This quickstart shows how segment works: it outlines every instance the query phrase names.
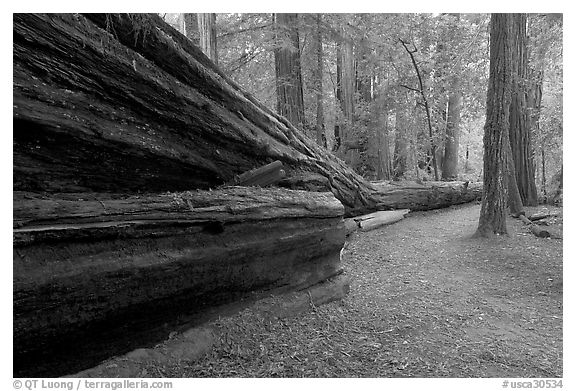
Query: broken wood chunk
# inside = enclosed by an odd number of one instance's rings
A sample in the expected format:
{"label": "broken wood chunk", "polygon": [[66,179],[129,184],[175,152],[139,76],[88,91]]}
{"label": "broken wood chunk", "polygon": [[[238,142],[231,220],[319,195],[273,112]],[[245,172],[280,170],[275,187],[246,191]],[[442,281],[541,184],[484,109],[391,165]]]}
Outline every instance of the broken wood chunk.
{"label": "broken wood chunk", "polygon": [[375,229],[385,225],[391,224],[400,220],[404,218],[405,215],[411,211],[408,209],[400,209],[402,210],[386,211],[381,211],[361,216],[354,218],[354,219],[358,224],[359,228],[363,231],[367,231]]}
{"label": "broken wood chunk", "polygon": [[233,180],[225,185],[227,186],[258,186],[263,187],[271,185],[278,182],[285,177],[285,171],[282,162],[277,160],[266,165],[246,172],[238,176]]}
{"label": "broken wood chunk", "polygon": [[541,238],[547,238],[551,236],[550,232],[547,230],[535,224],[528,218],[524,215],[519,215],[519,219],[529,226],[529,228],[534,235]]}

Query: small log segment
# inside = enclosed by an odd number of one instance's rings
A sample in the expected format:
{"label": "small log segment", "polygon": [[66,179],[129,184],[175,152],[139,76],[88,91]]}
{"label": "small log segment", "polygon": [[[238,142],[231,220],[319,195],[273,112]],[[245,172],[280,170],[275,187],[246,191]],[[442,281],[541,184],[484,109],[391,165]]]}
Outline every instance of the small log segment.
{"label": "small log segment", "polygon": [[381,211],[361,216],[354,218],[358,225],[361,231],[369,231],[380,227],[386,225],[394,223],[403,219],[406,214],[411,211],[408,209],[401,209],[403,210],[387,211]]}
{"label": "small log segment", "polygon": [[369,231],[380,227],[384,225],[392,224],[403,219],[406,214],[410,212],[409,208],[400,210],[388,211],[381,211],[355,217],[345,219],[344,223],[346,230],[346,234],[348,235],[359,229],[362,231]]}
{"label": "small log segment", "polygon": [[545,219],[551,217],[556,217],[561,215],[561,213],[551,213],[545,212],[547,213],[539,213],[529,216],[528,219],[532,222],[533,222]]}
{"label": "small log segment", "polygon": [[529,226],[529,228],[534,235],[541,238],[546,238],[551,237],[551,233],[547,230],[539,226],[534,223],[528,218],[525,215],[521,214],[518,218],[523,222]]}
{"label": "small log segment", "polygon": [[285,177],[285,172],[282,163],[278,160],[264,166],[249,171],[240,175],[230,182],[227,186],[257,186],[264,187],[278,182]]}
{"label": "small log segment", "polygon": [[[111,349],[133,349],[138,346],[127,346],[126,333],[158,327],[176,314],[194,313],[224,301],[236,300],[251,291],[282,286],[291,289],[301,289],[340,273],[340,252],[345,240],[342,204],[330,193],[319,193],[275,188],[231,187],[217,190],[113,197],[109,194],[75,193],[43,195],[16,192],[14,199],[13,253],[14,367],[16,376],[62,375],[63,368],[71,372],[81,370],[77,365],[94,365],[111,354],[97,351],[104,346],[120,345]],[[85,359],[78,364],[78,353],[69,352],[80,346]],[[56,367],[55,363],[70,360],[64,367]]]}

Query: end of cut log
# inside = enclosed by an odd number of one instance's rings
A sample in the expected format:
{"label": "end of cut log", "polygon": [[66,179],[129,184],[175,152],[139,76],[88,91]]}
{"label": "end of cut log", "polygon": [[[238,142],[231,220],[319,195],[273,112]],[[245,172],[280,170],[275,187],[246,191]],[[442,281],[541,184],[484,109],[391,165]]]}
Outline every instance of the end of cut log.
{"label": "end of cut log", "polygon": [[525,223],[529,228],[534,235],[540,238],[547,238],[551,237],[551,235],[549,231],[535,224],[524,215],[523,214],[519,216],[519,219]]}
{"label": "end of cut log", "polygon": [[400,209],[402,210],[386,211],[381,211],[361,216],[354,219],[357,223],[359,227],[362,231],[369,231],[378,228],[382,226],[387,225],[394,223],[403,219],[406,214],[411,211],[408,209]]}
{"label": "end of cut log", "polygon": [[258,186],[263,187],[271,185],[278,182],[285,177],[285,173],[282,162],[276,160],[276,161],[255,169],[246,172],[239,175],[232,181],[223,186]]}

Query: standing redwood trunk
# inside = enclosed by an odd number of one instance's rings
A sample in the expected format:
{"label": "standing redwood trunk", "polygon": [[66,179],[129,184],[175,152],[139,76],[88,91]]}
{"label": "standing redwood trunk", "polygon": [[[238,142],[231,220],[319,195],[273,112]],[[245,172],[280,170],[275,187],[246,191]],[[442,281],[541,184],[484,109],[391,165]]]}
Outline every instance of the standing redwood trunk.
{"label": "standing redwood trunk", "polygon": [[486,123],[484,127],[484,183],[482,203],[478,227],[475,236],[488,236],[492,234],[507,234],[506,219],[506,187],[507,159],[506,148],[509,125],[510,92],[511,76],[511,40],[512,18],[511,14],[492,14],[490,32],[490,71],[487,98],[487,108]]}
{"label": "standing redwood trunk", "polygon": [[530,123],[527,98],[528,90],[528,69],[526,23],[526,14],[513,14],[513,33],[511,39],[514,57],[512,62],[513,70],[512,98],[510,109],[510,127],[509,132],[511,149],[514,162],[516,182],[523,204],[529,206],[537,205],[537,194],[531,137]]}
{"label": "standing redwood trunk", "polygon": [[305,122],[300,56],[298,27],[298,14],[274,14],[276,33],[275,63],[276,75],[277,109],[278,114],[284,116],[297,128],[302,129]]}
{"label": "standing redwood trunk", "polygon": [[184,35],[196,45],[200,45],[199,33],[198,24],[198,19],[196,14],[192,13],[184,13],[182,15],[183,29]]}
{"label": "standing redwood trunk", "polygon": [[317,62],[313,74],[315,86],[314,85],[316,96],[316,123],[315,127],[316,133],[316,142],[326,148],[327,144],[326,136],[324,133],[324,119],[323,96],[323,56],[321,24],[322,15],[317,13],[315,17],[316,23],[315,39],[316,51],[316,58]]}
{"label": "standing redwood trunk", "polygon": [[[341,76],[342,72],[341,71],[342,66],[341,57],[341,42],[337,39],[336,46],[336,82],[335,93],[336,101],[339,105],[342,99]],[[334,144],[332,150],[334,152],[338,152],[340,147],[342,143],[341,125],[343,120],[340,112],[336,108],[336,115],[334,129]]]}
{"label": "standing redwood trunk", "polygon": [[[460,59],[457,59],[450,76],[451,80],[449,90],[448,101],[448,105],[446,117],[446,128],[444,154],[442,161],[442,180],[456,180],[458,175],[458,155],[460,135],[460,115],[462,104],[462,98],[460,77],[462,70]],[[458,23],[460,16],[459,14],[451,14],[455,23]],[[444,31],[447,38],[448,31]]]}
{"label": "standing redwood trunk", "polygon": [[202,50],[217,66],[218,64],[216,24],[216,13],[198,13],[197,16],[198,23],[199,37],[200,46]]}
{"label": "standing redwood trunk", "polygon": [[354,61],[353,44],[352,40],[343,32],[343,39],[341,43],[340,57],[341,67],[340,83],[341,91],[340,105],[344,118],[341,122],[340,135],[342,144],[346,147],[343,151],[344,153],[344,159],[353,169],[357,168],[359,157],[356,149],[349,149],[347,146],[354,143],[354,135],[351,134],[352,125],[354,121],[354,112],[355,72]]}
{"label": "standing redwood trunk", "polygon": [[[389,180],[392,176],[392,171],[390,154],[390,150],[388,128],[388,106],[386,102],[382,102],[377,106],[381,108],[381,114],[379,115],[378,128],[376,129],[378,154],[377,155],[378,159],[377,166],[377,179]],[[381,102],[384,98],[378,96],[377,100]]]}
{"label": "standing redwood trunk", "polygon": [[456,80],[452,87],[453,91],[450,95],[448,101],[446,132],[444,156],[442,162],[443,166],[442,171],[442,180],[456,180],[458,175],[458,154],[460,135],[460,114],[462,103],[462,94],[457,90],[459,87],[459,82]]}
{"label": "standing redwood trunk", "polygon": [[395,139],[393,159],[393,176],[394,180],[399,180],[403,178],[407,170],[408,162],[408,141],[407,118],[406,114],[407,106],[406,92],[399,92],[395,112]]}
{"label": "standing redwood trunk", "polygon": [[524,214],[523,209],[523,204],[521,196],[518,185],[517,186],[515,163],[513,159],[513,154],[510,143],[509,139],[505,136],[505,146],[507,166],[507,174],[506,178],[507,182],[508,200],[508,204],[509,210],[512,216],[517,217],[521,214]]}

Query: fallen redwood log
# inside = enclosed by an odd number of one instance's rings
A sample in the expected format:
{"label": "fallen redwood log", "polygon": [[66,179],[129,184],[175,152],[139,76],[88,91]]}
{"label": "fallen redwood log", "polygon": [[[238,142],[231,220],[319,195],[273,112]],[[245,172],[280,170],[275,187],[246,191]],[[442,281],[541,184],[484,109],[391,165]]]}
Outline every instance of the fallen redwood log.
{"label": "fallen redwood log", "polygon": [[358,227],[363,231],[369,231],[380,227],[386,225],[402,220],[406,214],[411,210],[407,209],[401,209],[403,210],[387,211],[381,211],[361,216],[354,218],[357,223]]}
{"label": "fallen redwood log", "polygon": [[535,224],[528,218],[525,215],[521,214],[518,218],[527,225],[533,234],[538,237],[543,238],[547,238],[551,236],[550,232],[547,230]]}
{"label": "fallen redwood log", "polygon": [[[138,330],[145,331],[163,324],[176,315],[181,317],[226,300],[236,300],[251,291],[279,287],[301,289],[340,273],[340,252],[345,240],[342,205],[332,194],[269,188],[232,187],[219,190],[113,197],[108,194],[75,193],[43,195],[17,192],[14,201],[13,303],[14,317],[14,369],[18,376],[57,375],[80,370],[77,365],[93,366],[101,359],[136,347],[128,345]],[[83,361],[70,352],[82,345]],[[62,359],[67,364],[59,369],[54,366]],[[102,346],[111,347],[112,351],[102,352]]]}
{"label": "fallen redwood log", "polygon": [[542,212],[540,213],[534,214],[530,216],[528,216],[528,219],[532,222],[533,222],[549,218],[550,217],[554,217],[561,216],[562,214],[558,212],[552,213],[546,212]]}
{"label": "fallen redwood log", "polygon": [[463,202],[471,197],[460,187],[454,188],[456,195],[444,194],[449,188],[430,187],[428,196],[423,188],[405,189],[405,195],[367,182],[344,163],[245,92],[216,67],[196,46],[156,15],[54,14],[15,14],[13,18],[13,189],[18,191],[127,193],[177,191],[214,188],[233,181],[236,176],[277,160],[283,163],[286,176],[279,185],[302,189],[330,191],[343,203],[347,215],[357,215],[378,210],[405,208],[420,210],[446,206],[450,201]]}
{"label": "fallen redwood log", "polygon": [[450,206],[470,202],[481,199],[483,186],[481,182],[435,182],[433,181],[420,183],[407,181],[401,182],[395,182],[388,181],[384,182],[371,182],[377,191],[380,202],[385,205],[391,205],[396,209],[409,209],[413,211],[420,211],[447,207]]}

